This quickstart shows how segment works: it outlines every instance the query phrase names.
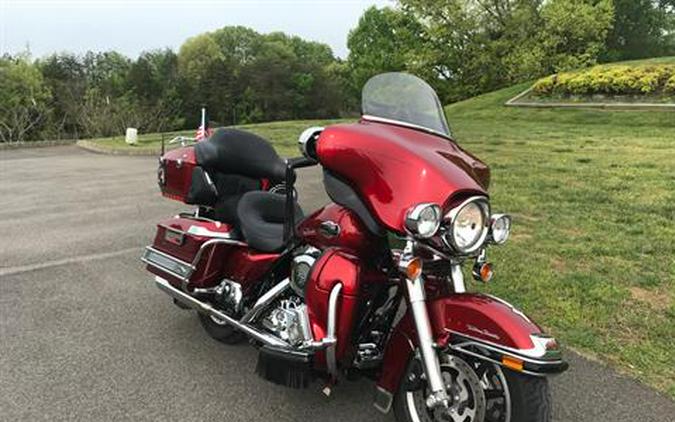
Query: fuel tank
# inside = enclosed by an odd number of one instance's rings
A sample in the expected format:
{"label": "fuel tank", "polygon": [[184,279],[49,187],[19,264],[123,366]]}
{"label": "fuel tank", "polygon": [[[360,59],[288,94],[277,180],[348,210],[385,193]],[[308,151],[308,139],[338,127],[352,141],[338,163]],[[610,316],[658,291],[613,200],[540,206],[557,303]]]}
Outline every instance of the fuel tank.
{"label": "fuel tank", "polygon": [[330,203],[307,217],[297,228],[298,234],[309,244],[319,249],[325,249],[331,247],[336,247],[360,257],[367,257],[380,251],[385,240],[368,231],[358,216],[352,211],[340,205]]}
{"label": "fuel tank", "polygon": [[490,177],[489,168],[477,158],[461,148],[451,139],[417,130],[392,124],[379,123],[363,120],[355,124],[340,124],[327,127],[321,134],[317,144],[317,156],[323,166],[343,179],[355,189],[374,217],[384,228],[403,234],[405,213],[414,205],[429,202],[445,207],[459,194],[476,195],[487,195]]}

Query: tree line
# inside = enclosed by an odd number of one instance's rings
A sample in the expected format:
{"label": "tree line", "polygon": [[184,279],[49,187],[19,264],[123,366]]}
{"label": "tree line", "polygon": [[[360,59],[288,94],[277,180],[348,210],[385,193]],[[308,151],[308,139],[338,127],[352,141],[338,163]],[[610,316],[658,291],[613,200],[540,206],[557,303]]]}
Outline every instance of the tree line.
{"label": "tree line", "polygon": [[422,76],[436,88],[444,102],[452,102],[541,76],[605,62],[675,54],[675,0],[399,0],[395,7],[367,9],[348,37],[349,56],[345,59],[336,58],[328,45],[281,33],[261,34],[244,26],[226,27],[188,39],[177,52],[167,49],[148,51],[133,60],[117,52],[59,53],[33,60],[28,53],[0,56],[0,142],[121,135],[127,127],[136,127],[142,132],[169,131],[197,127],[201,106],[207,107],[210,119],[221,126],[275,120],[330,118],[358,113],[360,88],[371,75],[386,71],[406,71]]}

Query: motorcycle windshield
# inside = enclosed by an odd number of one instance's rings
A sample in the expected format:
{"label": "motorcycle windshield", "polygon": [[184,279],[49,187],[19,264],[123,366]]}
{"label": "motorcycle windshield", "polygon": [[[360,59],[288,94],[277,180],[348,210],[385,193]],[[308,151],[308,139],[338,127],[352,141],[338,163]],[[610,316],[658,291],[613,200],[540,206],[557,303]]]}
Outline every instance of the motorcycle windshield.
{"label": "motorcycle windshield", "polygon": [[442,106],[434,90],[427,83],[415,76],[404,73],[384,73],[371,78],[365,85],[362,92],[362,118],[368,120],[396,123],[433,132],[447,137],[451,136]]}

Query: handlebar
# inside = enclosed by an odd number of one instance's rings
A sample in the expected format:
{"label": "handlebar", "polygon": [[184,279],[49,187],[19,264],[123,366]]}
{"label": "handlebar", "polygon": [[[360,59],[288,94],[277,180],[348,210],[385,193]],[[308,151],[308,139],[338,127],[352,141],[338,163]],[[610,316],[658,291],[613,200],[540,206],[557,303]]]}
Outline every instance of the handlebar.
{"label": "handlebar", "polygon": [[317,161],[303,156],[301,157],[296,157],[287,159],[287,166],[291,169],[293,169],[313,166],[319,163]]}

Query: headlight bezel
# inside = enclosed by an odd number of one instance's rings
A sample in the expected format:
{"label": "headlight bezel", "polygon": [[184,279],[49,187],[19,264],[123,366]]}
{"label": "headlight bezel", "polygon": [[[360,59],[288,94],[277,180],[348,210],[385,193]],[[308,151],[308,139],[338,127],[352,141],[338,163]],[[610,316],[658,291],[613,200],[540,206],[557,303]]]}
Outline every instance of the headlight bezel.
{"label": "headlight bezel", "polygon": [[[428,239],[434,237],[439,231],[443,218],[443,213],[441,208],[438,204],[432,203],[421,203],[410,208],[406,214],[404,225],[407,231],[416,238],[423,239]],[[433,230],[428,233],[421,233],[419,229],[422,213],[430,209],[435,213],[436,219]]]}
{"label": "headlight bezel", "polygon": [[[446,246],[460,254],[468,255],[477,251],[484,245],[490,231],[491,218],[490,205],[486,196],[472,196],[451,209],[446,214],[443,220],[447,223],[445,232],[441,237]],[[483,221],[481,233],[475,242],[469,247],[462,248],[458,245],[454,236],[454,225],[457,221],[457,218],[461,211],[470,204],[476,204],[481,211]]]}

